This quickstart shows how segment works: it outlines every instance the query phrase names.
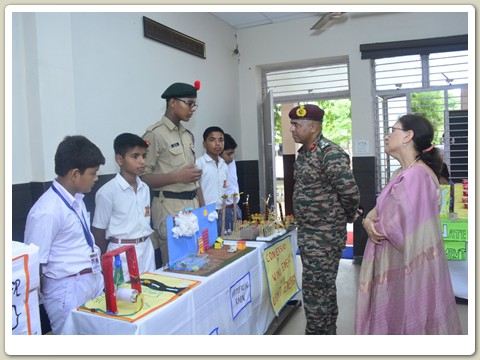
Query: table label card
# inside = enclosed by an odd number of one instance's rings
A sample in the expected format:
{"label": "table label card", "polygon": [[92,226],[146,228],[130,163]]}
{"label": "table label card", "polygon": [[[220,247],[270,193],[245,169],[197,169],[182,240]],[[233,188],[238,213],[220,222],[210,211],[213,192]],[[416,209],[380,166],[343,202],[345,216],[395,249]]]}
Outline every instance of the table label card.
{"label": "table label card", "polygon": [[265,266],[270,297],[273,308],[277,316],[285,304],[300,291],[296,281],[295,268],[293,263],[294,259],[292,254],[291,243],[291,237],[289,236],[277,242],[265,249],[263,256]]}
{"label": "table label card", "polygon": [[232,312],[233,319],[235,319],[242,310],[252,301],[251,294],[251,283],[250,272],[248,272],[234,284],[230,288],[230,300]]}

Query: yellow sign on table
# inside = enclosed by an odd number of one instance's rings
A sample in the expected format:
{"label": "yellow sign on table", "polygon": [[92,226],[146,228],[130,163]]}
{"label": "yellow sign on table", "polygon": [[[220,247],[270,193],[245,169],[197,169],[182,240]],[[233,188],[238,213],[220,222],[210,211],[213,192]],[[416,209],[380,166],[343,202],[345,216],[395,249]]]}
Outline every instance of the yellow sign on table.
{"label": "yellow sign on table", "polygon": [[291,238],[289,236],[275,243],[265,249],[263,254],[263,258],[265,266],[270,297],[273,308],[277,316],[285,304],[300,291],[296,279],[294,263],[291,246]]}

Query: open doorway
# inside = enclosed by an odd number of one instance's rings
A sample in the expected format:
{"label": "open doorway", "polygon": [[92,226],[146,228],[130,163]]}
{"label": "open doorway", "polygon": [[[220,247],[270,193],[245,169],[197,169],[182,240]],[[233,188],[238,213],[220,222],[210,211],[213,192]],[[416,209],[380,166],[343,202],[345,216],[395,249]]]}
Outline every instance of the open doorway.
{"label": "open doorway", "polygon": [[[274,190],[276,212],[286,215],[293,215],[293,166],[300,144],[295,144],[289,131],[290,121],[288,114],[291,109],[300,104],[314,103],[326,111],[323,123],[323,135],[340,146],[352,157],[352,141],[351,108],[349,81],[349,67],[348,58],[344,57],[317,60],[307,64],[293,64],[273,66],[262,70],[262,89],[265,99],[269,99],[270,107],[264,107],[264,132],[273,131],[272,147],[273,145],[273,164],[265,163],[263,168],[267,171],[272,168],[274,173],[273,179],[269,182]],[[353,227],[349,226],[348,241],[353,242]],[[263,149],[265,153],[272,153],[267,149]]]}

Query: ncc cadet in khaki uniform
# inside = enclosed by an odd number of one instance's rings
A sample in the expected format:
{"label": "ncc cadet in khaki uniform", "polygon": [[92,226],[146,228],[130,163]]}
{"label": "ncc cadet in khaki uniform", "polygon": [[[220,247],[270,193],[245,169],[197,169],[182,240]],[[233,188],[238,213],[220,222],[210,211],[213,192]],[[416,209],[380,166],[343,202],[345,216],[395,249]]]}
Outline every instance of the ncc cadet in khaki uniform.
{"label": "ncc cadet in khaki uniform", "polygon": [[197,208],[205,205],[199,182],[203,171],[195,165],[194,137],[181,123],[183,121],[188,122],[197,108],[196,99],[200,84],[197,80],[194,86],[183,83],[174,83],[167,88],[161,97],[167,101],[166,113],[161,120],[148,127],[143,137],[149,145],[147,150],[145,171],[141,176],[142,180],[150,186],[154,195],[152,202],[152,220],[155,233],[151,236],[155,248],[160,249],[162,264],[158,264],[157,256],[157,267],[163,266],[168,263],[168,253],[166,227],[166,217],[170,215],[174,216],[186,208]]}
{"label": "ncc cadet in khaki uniform", "polygon": [[351,170],[349,156],[342,148],[322,136],[322,123],[324,111],[315,105],[302,105],[292,109],[289,114],[291,124],[290,128],[294,141],[303,145],[299,150],[294,166],[294,175],[295,181],[293,197],[295,219],[298,225],[298,243],[301,253],[303,268],[303,293],[304,307],[307,321],[305,334],[336,334],[336,323],[338,312],[336,289],[336,280],[340,258],[345,247],[347,236],[346,224],[355,220],[360,200],[360,194]]}

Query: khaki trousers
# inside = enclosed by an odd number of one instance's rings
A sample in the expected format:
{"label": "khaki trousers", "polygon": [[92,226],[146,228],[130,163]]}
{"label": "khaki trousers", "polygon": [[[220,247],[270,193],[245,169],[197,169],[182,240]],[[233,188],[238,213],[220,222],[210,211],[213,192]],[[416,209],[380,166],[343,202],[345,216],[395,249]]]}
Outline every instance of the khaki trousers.
{"label": "khaki trousers", "polygon": [[166,220],[167,216],[177,216],[180,211],[184,211],[185,208],[191,208],[195,209],[199,207],[199,203],[197,197],[191,200],[175,199],[165,198],[161,191],[159,196],[152,199],[152,220],[155,233],[151,235],[152,243],[153,241],[154,248],[160,248],[163,266],[169,263],[168,248],[168,239],[166,225]]}

